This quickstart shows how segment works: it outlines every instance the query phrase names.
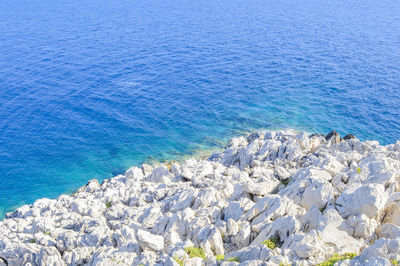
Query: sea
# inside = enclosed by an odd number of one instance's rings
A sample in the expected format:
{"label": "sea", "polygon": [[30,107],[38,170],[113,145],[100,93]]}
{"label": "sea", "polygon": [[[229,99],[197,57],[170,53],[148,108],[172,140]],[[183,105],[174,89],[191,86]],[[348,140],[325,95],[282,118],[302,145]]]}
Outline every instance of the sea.
{"label": "sea", "polygon": [[55,198],[64,193],[70,193],[94,178],[101,180],[122,173],[132,166],[147,162],[176,160],[206,151],[222,149],[228,139],[255,130],[271,130],[291,128],[309,132],[328,133],[332,128],[343,134],[352,133],[362,140],[377,140],[382,144],[393,143],[400,139],[400,1],[396,0],[249,0],[145,0],[0,0],[0,220],[8,212],[42,197]]}

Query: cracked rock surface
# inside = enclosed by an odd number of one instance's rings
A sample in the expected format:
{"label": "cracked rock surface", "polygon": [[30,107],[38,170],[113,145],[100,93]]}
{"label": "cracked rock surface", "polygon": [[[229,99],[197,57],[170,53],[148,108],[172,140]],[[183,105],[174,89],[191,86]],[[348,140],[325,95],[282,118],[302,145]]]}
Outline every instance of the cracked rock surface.
{"label": "cracked rock surface", "polygon": [[[92,180],[72,195],[63,195],[55,199],[39,199],[33,204],[20,207],[0,222],[0,265],[179,265],[178,262],[187,265],[276,265],[281,263],[296,265],[315,265],[329,259],[335,254],[356,253],[356,258],[339,261],[337,265],[390,265],[400,257],[400,141],[383,147],[374,141],[361,142],[352,135],[342,138],[336,131],[326,136],[288,130],[274,132],[258,132],[245,137],[233,138],[222,152],[216,152],[206,160],[189,159],[180,164],[176,163],[133,167],[124,174],[102,181]],[[188,247],[202,248],[204,257],[189,257]],[[277,238],[273,246],[268,246],[264,241]],[[224,255],[224,260],[217,260],[217,255]]]}

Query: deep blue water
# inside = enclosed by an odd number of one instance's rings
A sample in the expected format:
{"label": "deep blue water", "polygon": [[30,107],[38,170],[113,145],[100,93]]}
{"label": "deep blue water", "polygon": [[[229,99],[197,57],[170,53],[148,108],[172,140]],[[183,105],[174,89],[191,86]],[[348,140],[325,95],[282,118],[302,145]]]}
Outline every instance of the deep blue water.
{"label": "deep blue water", "polygon": [[362,139],[376,139],[385,144],[400,140],[400,2],[396,0],[369,1],[353,0],[324,1],[320,0],[177,0],[173,1],[151,0],[115,0],[111,1],[77,0],[0,0],[0,219],[8,211],[41,197],[53,198],[72,191],[92,178],[104,179],[125,171],[128,167],[153,159],[172,159],[204,149],[220,147],[223,141],[246,130],[262,128],[293,128],[324,133],[335,128],[342,133],[353,133]]}

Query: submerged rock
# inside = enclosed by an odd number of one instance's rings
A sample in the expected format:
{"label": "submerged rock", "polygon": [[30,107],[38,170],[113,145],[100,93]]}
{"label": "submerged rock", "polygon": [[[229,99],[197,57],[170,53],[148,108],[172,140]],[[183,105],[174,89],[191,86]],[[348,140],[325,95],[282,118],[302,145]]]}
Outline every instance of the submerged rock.
{"label": "submerged rock", "polygon": [[0,265],[179,265],[275,265],[279,264],[314,265],[330,259],[335,254],[336,258],[343,258],[338,265],[389,265],[400,259],[400,142],[382,147],[375,141],[361,142],[350,134],[341,139],[335,130],[326,136],[289,130],[272,132],[255,132],[246,137],[233,138],[224,150],[216,152],[207,160],[190,159],[184,162],[133,167],[124,174],[105,180],[100,184],[94,179],[71,195],[61,195],[57,200],[41,199],[32,204],[20,207],[0,222]]}

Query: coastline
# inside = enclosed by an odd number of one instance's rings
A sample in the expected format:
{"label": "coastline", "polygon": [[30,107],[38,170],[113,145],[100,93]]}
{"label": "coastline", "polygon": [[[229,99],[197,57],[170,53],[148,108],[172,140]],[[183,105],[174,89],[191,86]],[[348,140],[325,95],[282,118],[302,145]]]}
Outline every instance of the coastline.
{"label": "coastline", "polygon": [[338,133],[332,132],[326,136],[290,130],[258,132],[231,139],[225,149],[213,153],[207,159],[193,158],[185,161],[154,165],[145,164],[129,169],[125,174],[106,179],[101,184],[96,180],[92,180],[71,195],[62,195],[56,199],[40,199],[31,205],[23,205],[0,222],[0,233],[4,236],[0,241],[0,262],[16,265],[30,263],[34,264],[69,265],[85,264],[94,265],[178,265],[182,262],[186,265],[232,265],[240,262],[244,265],[272,265],[283,263],[314,265],[328,260],[335,254],[341,254],[344,265],[391,263],[400,258],[400,142],[384,146],[374,141],[361,142],[350,134],[341,139]]}

